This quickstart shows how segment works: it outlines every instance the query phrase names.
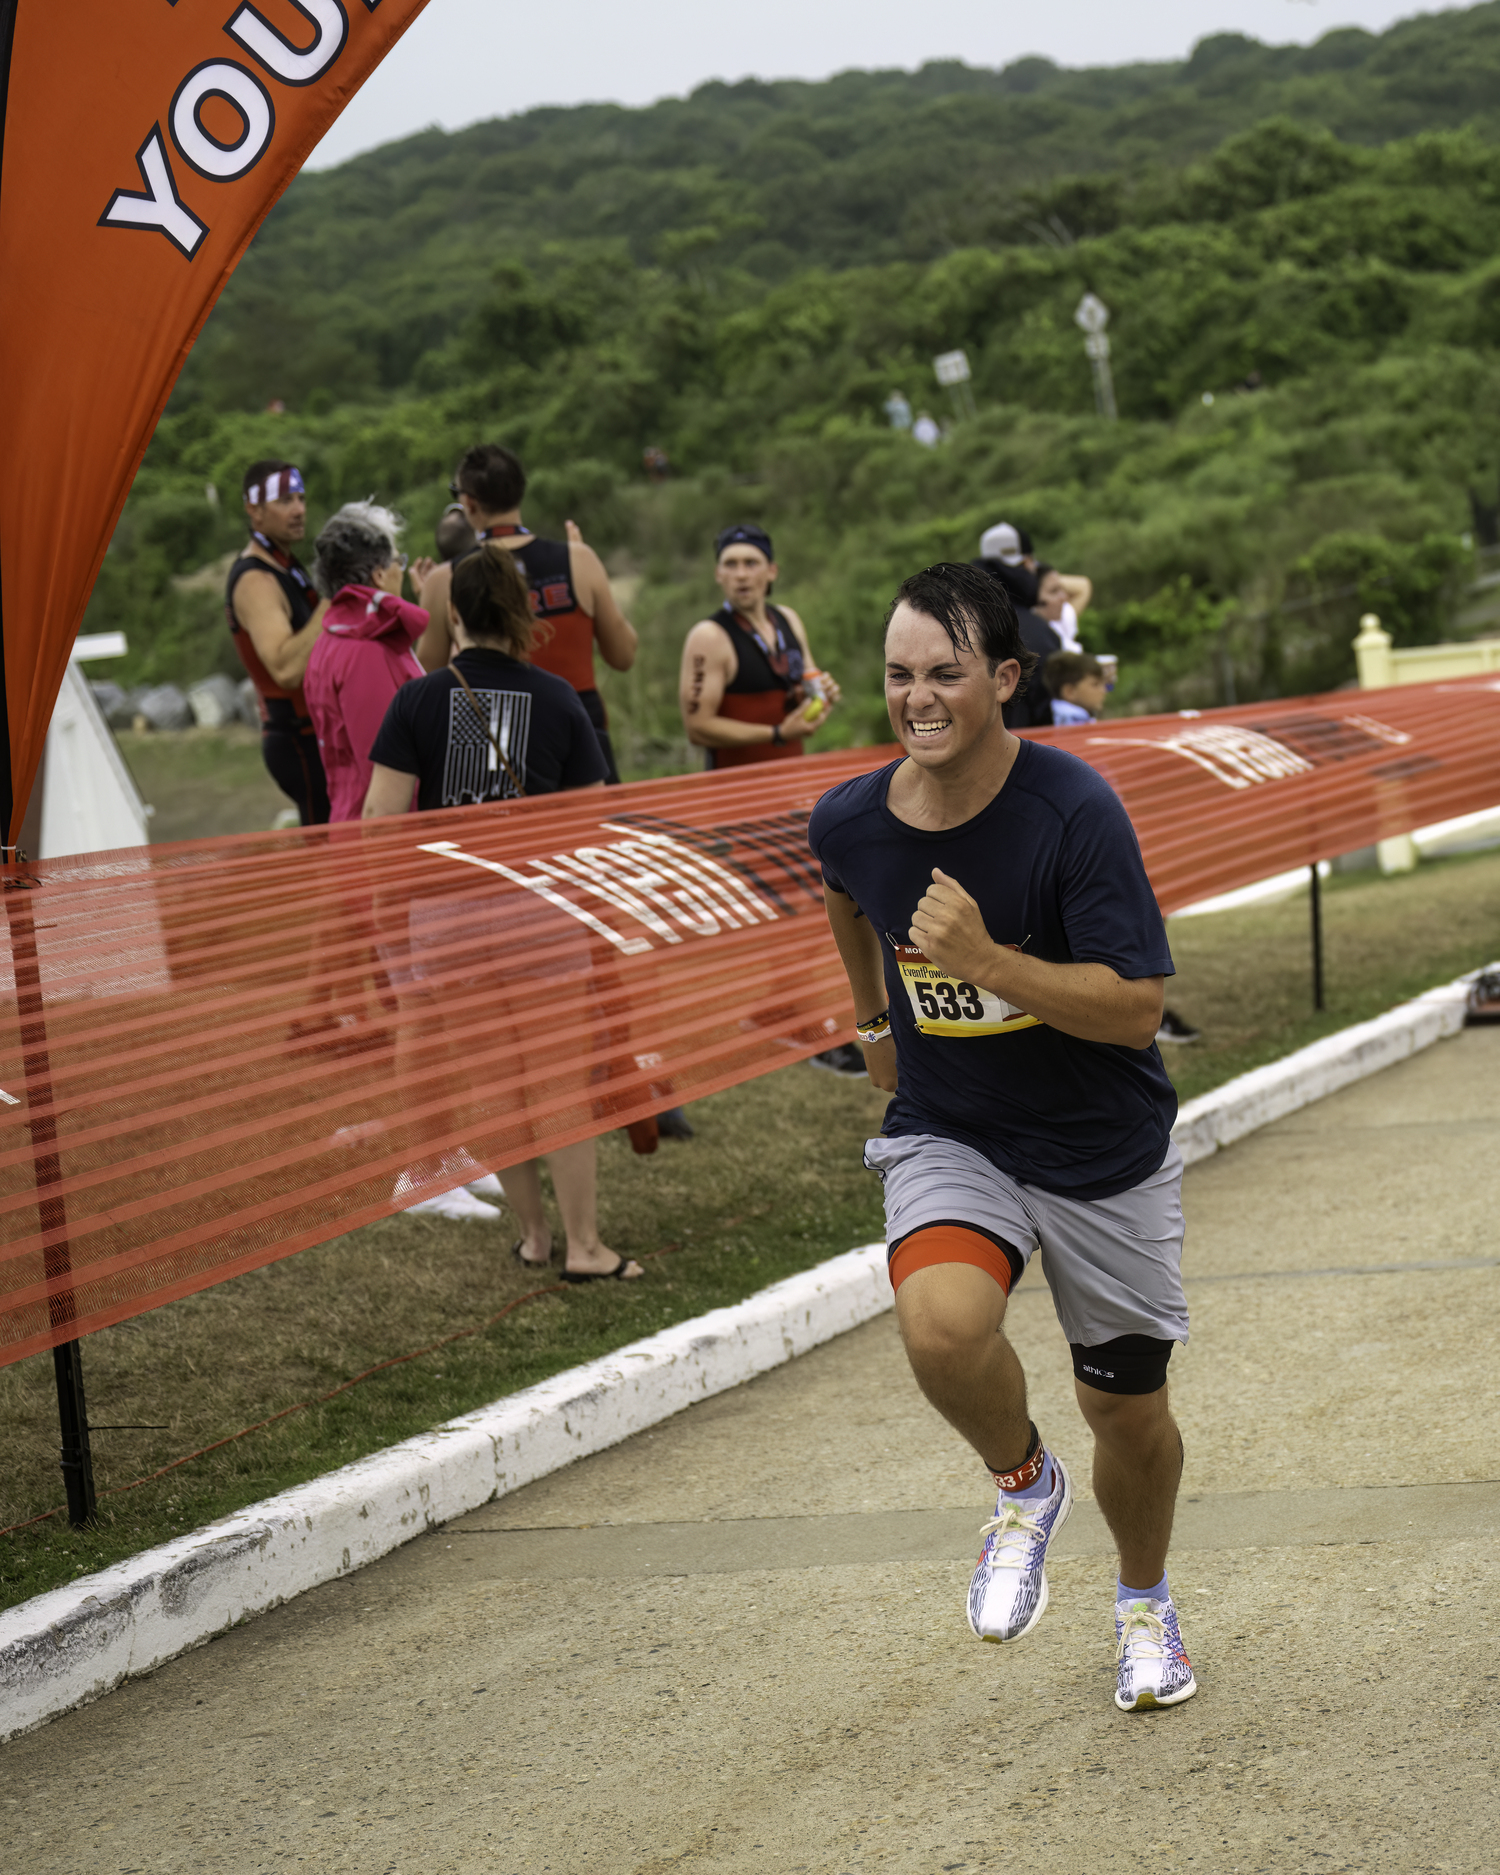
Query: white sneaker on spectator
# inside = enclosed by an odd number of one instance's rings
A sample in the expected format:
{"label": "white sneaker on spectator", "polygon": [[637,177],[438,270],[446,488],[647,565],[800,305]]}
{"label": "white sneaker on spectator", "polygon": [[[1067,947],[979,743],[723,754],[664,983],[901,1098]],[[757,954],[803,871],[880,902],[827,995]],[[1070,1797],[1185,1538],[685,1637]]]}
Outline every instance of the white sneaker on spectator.
{"label": "white sneaker on spectator", "polygon": [[461,1186],[450,1191],[406,1207],[403,1214],[434,1216],[456,1221],[498,1221],[502,1214],[499,1208],[473,1196],[465,1187]]}

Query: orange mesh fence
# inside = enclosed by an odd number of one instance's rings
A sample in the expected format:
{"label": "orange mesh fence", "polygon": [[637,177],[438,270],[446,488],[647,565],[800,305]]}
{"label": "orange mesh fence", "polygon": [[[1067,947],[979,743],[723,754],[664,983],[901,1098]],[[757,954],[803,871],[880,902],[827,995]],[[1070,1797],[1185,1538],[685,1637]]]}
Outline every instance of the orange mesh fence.
{"label": "orange mesh fence", "polygon": [[[822,791],[893,756],[871,750],[377,822],[163,846],[47,862],[4,874],[10,971],[0,990],[0,1361],[18,1359],[284,1256],[473,1178],[753,1077],[850,1037],[848,996],[805,841],[806,819]],[[1478,680],[1042,732],[1103,771],[1129,807],[1163,909],[1500,801],[1500,684]]]}

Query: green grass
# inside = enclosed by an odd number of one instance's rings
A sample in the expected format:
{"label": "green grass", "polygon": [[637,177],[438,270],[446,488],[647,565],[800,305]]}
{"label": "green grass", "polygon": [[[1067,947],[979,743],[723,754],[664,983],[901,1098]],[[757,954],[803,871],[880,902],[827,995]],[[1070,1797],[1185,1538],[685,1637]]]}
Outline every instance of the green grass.
{"label": "green grass", "polygon": [[173,733],[117,731],[117,742],[144,799],[154,810],[150,823],[152,843],[195,839],[270,829],[278,814],[292,806],[264,769],[259,730],[246,724],[215,730],[190,730]]}
{"label": "green grass", "polygon": [[1306,890],[1273,905],[1169,921],[1169,938],[1178,973],[1168,986],[1169,1004],[1203,1032],[1201,1042],[1163,1050],[1180,1096],[1185,1101],[1346,1026],[1372,1018],[1392,1006],[1500,956],[1500,852],[1486,852],[1424,863],[1413,873],[1387,879],[1374,872],[1336,875],[1322,883],[1326,1008],[1321,1015],[1312,1010],[1310,911]]}
{"label": "green grass", "polygon": [[[80,1534],[58,1518],[0,1541],[0,1605],[9,1605],[667,1326],[721,1306],[881,1233],[878,1183],[861,1168],[859,1143],[878,1126],[884,1098],[867,1085],[796,1066],[692,1105],[694,1142],[663,1141],[656,1155],[639,1159],[619,1133],[600,1141],[601,1228],[613,1248],[650,1260],[641,1282],[573,1288],[526,1305],[489,1332],[383,1374],[337,1399],[206,1457],[145,1488],[111,1499],[102,1493],[389,1358],[481,1321],[544,1281],[511,1260],[512,1226],[395,1217],[89,1337],[82,1350],[91,1420],[164,1425],[164,1431],[99,1433],[94,1440],[96,1482],[102,1495],[100,1527]],[[0,1527],[61,1502],[51,1354],[0,1369],[0,1414],[9,1428],[0,1491]]]}
{"label": "green grass", "polygon": [[[884,1098],[867,1086],[795,1066],[693,1105],[697,1140],[637,1159],[619,1134],[601,1140],[601,1220],[609,1243],[650,1260],[642,1283],[573,1289],[529,1304],[486,1332],[409,1363],[102,1505],[98,1528],[76,1533],[56,1519],[0,1541],[0,1605],[10,1605],[669,1325],[730,1302],[881,1233],[878,1185],[860,1166],[860,1141],[878,1127]],[[339,1384],[372,1365],[483,1321],[538,1283],[510,1260],[511,1227],[395,1217],[88,1338],[83,1354],[91,1418],[98,1423],[148,1422],[162,1431],[98,1432],[93,1444],[101,1492]],[[1305,896],[1253,910],[1172,922],[1174,1007],[1204,1030],[1202,1041],[1173,1052],[1168,1062],[1184,1099],[1500,955],[1500,852],[1432,863],[1401,879],[1356,874],[1330,880],[1325,901],[1329,1010],[1311,1013]],[[0,1527],[34,1515],[61,1501],[51,1356],[0,1368],[0,1412],[9,1430],[0,1482]]]}

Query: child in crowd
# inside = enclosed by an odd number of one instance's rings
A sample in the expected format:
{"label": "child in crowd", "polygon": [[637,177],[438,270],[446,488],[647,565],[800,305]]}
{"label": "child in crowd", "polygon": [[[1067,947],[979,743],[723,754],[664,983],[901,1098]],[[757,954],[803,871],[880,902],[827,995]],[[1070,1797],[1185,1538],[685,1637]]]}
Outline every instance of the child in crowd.
{"label": "child in crowd", "polygon": [[1053,653],[1045,663],[1045,681],[1052,698],[1052,722],[1056,726],[1090,723],[1102,714],[1108,687],[1100,661],[1088,653],[1064,650]]}

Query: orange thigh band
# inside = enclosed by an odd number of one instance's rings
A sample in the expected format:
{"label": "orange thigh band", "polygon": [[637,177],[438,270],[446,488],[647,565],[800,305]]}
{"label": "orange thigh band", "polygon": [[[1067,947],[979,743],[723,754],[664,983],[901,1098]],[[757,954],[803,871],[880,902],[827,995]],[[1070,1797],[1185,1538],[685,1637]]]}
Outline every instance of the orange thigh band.
{"label": "orange thigh band", "polygon": [[972,1226],[956,1223],[938,1223],[911,1232],[892,1249],[889,1259],[889,1272],[893,1290],[917,1270],[941,1264],[967,1263],[983,1270],[993,1278],[1007,1295],[1022,1266],[1019,1257],[1007,1246]]}

